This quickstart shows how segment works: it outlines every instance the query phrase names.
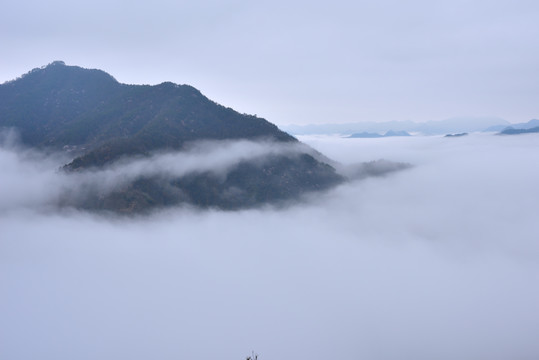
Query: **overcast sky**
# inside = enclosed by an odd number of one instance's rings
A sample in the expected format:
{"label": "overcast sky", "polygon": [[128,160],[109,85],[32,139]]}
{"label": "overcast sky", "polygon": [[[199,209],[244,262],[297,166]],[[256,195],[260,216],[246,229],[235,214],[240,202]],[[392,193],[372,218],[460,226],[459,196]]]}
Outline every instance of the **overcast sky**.
{"label": "overcast sky", "polygon": [[128,1],[4,0],[0,17],[0,82],[12,79],[34,68],[60,59],[72,65],[104,69],[123,83],[154,84],[166,81],[193,85],[213,100],[242,112],[256,114],[278,124],[405,120],[438,120],[454,116],[498,116],[513,122],[527,121],[539,115],[539,2],[533,0],[463,1],[459,0],[363,1],[218,1]]}

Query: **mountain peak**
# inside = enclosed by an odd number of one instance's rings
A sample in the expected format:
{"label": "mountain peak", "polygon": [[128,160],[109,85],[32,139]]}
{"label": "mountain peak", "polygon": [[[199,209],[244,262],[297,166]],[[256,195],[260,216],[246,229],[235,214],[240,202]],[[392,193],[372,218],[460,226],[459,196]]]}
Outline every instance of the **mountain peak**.
{"label": "mountain peak", "polygon": [[77,66],[68,65],[63,61],[58,60],[38,68],[36,68],[27,73],[22,75],[20,79],[26,79],[29,77],[33,80],[40,79],[37,81],[70,81],[75,83],[78,82],[106,82],[110,83],[113,82],[117,83],[116,79],[109,74],[101,70],[84,68]]}
{"label": "mountain peak", "polygon": [[60,60],[56,60],[46,66],[48,67],[57,66],[66,66],[66,63],[65,62]]}

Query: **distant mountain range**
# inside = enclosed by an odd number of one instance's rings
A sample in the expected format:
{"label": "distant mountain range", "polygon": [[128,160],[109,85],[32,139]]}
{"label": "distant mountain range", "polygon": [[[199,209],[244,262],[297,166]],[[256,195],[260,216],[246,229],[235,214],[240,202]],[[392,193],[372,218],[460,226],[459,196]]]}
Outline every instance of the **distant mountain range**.
{"label": "distant mountain range", "polygon": [[390,130],[383,134],[365,132],[359,133],[355,133],[347,137],[350,138],[375,138],[388,137],[392,137],[411,136],[408,132],[404,131],[396,131]]}
{"label": "distant mountain range", "polygon": [[183,150],[195,141],[247,140],[297,146],[294,154],[276,153],[268,156],[261,162],[242,161],[232,167],[224,178],[209,172],[197,172],[165,181],[159,176],[141,176],[111,193],[90,193],[67,205],[93,209],[106,209],[118,212],[134,212],[181,203],[232,209],[295,198],[306,192],[327,189],[343,181],[343,177],[337,174],[330,161],[264,119],[240,113],[211,101],[191,86],[167,82],[154,86],[121,84],[106,72],[66,65],[62,62],[55,62],[44,67],[35,69],[17,79],[0,85],[0,128],[16,129],[23,144],[35,148],[69,152],[73,159],[64,166],[64,171],[81,173],[106,167],[129,156],[147,157],[156,152]]}
{"label": "distant mountain range", "polygon": [[531,128],[517,128],[509,127],[505,129],[498,134],[502,135],[515,135],[533,133],[539,133],[539,126]]}
{"label": "distant mountain range", "polygon": [[504,130],[515,129],[519,129],[523,130],[530,129],[537,127],[539,127],[539,120],[537,119],[533,119],[525,123],[519,123],[511,124],[507,126],[497,125],[499,126],[493,126],[486,129],[485,131],[490,132],[503,132]]}
{"label": "distant mountain range", "polygon": [[406,121],[374,122],[366,122],[335,124],[290,125],[280,127],[284,130],[294,135],[325,134],[333,134],[348,135],[366,132],[367,133],[376,133],[381,134],[390,131],[404,131],[410,133],[420,133],[426,135],[442,135],[450,133],[459,133],[484,131],[490,128],[497,127],[502,127],[497,130],[488,130],[491,131],[499,131],[512,124],[502,119],[493,117],[482,117],[476,118],[460,117],[437,121],[420,122]]}
{"label": "distant mountain range", "polygon": [[492,131],[499,131],[499,135],[515,135],[531,133],[539,133],[539,119],[533,119],[525,123],[521,123],[511,124],[512,125],[507,127],[501,128],[495,127],[489,129]]}

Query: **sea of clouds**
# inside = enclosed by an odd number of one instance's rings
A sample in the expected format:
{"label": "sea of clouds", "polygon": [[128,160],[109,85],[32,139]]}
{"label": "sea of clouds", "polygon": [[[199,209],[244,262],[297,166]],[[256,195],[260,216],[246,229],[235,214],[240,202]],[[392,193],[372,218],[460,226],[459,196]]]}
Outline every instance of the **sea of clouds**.
{"label": "sea of clouds", "polygon": [[[535,359],[539,357],[539,233],[537,222],[539,211],[539,135],[501,136],[474,134],[463,138],[423,137],[368,139],[344,139],[333,137],[304,137],[300,139],[344,166],[381,159],[412,164],[411,168],[347,183],[327,193],[314,194],[300,203],[284,208],[267,207],[233,212],[176,208],[141,217],[120,218],[53,207],[54,200],[73,185],[59,169],[69,158],[34,153],[4,139],[0,154],[0,352],[5,359],[231,359],[241,359],[256,351],[261,359]],[[136,161],[125,161],[119,177],[111,167],[97,182],[140,174],[140,169],[157,168],[162,160],[168,168],[193,170],[180,160],[206,158],[209,167],[236,159],[251,144],[231,143],[210,155],[199,148],[183,154],[164,154],[142,168]],[[276,150],[267,146],[257,155]]]}

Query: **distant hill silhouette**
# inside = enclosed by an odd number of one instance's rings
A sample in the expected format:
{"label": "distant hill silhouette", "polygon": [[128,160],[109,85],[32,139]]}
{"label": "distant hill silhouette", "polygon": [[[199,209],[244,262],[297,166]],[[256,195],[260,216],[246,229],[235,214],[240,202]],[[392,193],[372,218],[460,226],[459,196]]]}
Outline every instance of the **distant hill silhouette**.
{"label": "distant hill silhouette", "polygon": [[383,135],[376,133],[363,132],[359,133],[355,133],[347,137],[350,138],[379,138],[383,137]]}
{"label": "distant hill silhouette", "polygon": [[[298,140],[264,119],[240,113],[211,101],[193,87],[166,82],[155,86],[121,84],[106,72],[65,65],[58,61],[41,68],[35,69],[17,79],[0,85],[0,128],[16,128],[24,145],[40,149],[68,150],[73,156],[73,160],[63,168],[67,171],[83,172],[89,169],[102,167],[127,156],[146,156],[156,151],[184,149],[185,145],[200,140],[262,140],[285,144],[299,144]],[[213,177],[209,174],[194,174],[162,184],[162,179],[141,177],[120,190],[109,194],[95,194],[74,205],[94,209],[108,209],[121,212],[142,211],[153,208],[186,202],[202,206],[215,206],[223,208],[238,208],[294,198],[309,191],[326,189],[344,180],[321,155],[310,149],[297,156],[273,155],[261,165],[244,162],[232,169],[225,180]],[[235,196],[230,196],[230,189],[234,189]]]}
{"label": "distant hill silhouette", "polygon": [[539,126],[531,128],[520,128],[514,129],[516,128],[509,127],[505,129],[498,134],[503,135],[515,135],[531,133],[539,133]]}
{"label": "distant hill silhouette", "polygon": [[348,136],[348,138],[373,138],[390,137],[411,136],[410,134],[405,131],[396,131],[390,130],[383,134],[365,132],[352,134],[353,135]]}
{"label": "distant hill silhouette", "polygon": [[525,123],[517,123],[511,124],[508,126],[499,125],[497,126],[492,126],[486,129],[485,128],[485,132],[501,132],[507,129],[531,129],[535,127],[539,127],[539,119],[532,119]]}
{"label": "distant hill silhouette", "polygon": [[403,136],[411,136],[408,132],[404,131],[398,131],[388,130],[384,135],[384,137],[388,137]]}

